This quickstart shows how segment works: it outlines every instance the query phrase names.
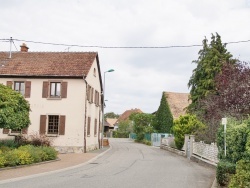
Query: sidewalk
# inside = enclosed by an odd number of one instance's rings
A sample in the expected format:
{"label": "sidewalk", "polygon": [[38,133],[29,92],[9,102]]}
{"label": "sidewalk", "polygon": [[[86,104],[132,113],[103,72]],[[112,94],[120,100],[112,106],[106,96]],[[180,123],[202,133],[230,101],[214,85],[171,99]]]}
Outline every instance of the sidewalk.
{"label": "sidewalk", "polygon": [[59,154],[58,156],[59,160],[50,161],[37,164],[30,165],[17,167],[13,167],[5,169],[0,169],[0,181],[3,180],[11,179],[16,178],[38,174],[54,171],[58,171],[67,168],[73,168],[73,167],[86,164],[89,161],[93,160],[99,156],[103,154],[110,149],[109,147],[105,147],[102,149],[93,151],[86,153],[81,153],[79,154],[75,153]]}

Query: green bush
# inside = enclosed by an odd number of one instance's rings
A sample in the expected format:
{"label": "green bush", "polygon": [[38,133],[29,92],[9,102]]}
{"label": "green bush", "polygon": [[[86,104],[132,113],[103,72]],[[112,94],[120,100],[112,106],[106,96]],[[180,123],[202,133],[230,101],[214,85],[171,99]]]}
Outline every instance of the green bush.
{"label": "green bush", "polygon": [[185,134],[191,134],[195,135],[199,132],[203,131],[205,129],[205,125],[197,119],[195,115],[185,114],[187,115],[180,116],[178,120],[177,118],[174,122],[173,130],[175,139],[175,144],[178,149],[182,149],[182,148],[184,144],[184,140]]}
{"label": "green bush", "polygon": [[229,186],[229,188],[246,188],[250,187],[250,160],[241,160],[237,162],[236,169],[236,174],[232,176]]}
{"label": "green bush", "polygon": [[224,186],[228,184],[230,180],[230,178],[234,173],[235,175],[235,166],[237,166],[233,163],[227,162],[229,161],[221,160],[217,165],[216,173],[217,183],[218,181],[219,185]]}
{"label": "green bush", "polygon": [[10,139],[6,139],[4,140],[0,140],[0,148],[4,146],[10,148],[18,148],[19,144],[18,146],[18,143],[15,142],[15,140]]}
{"label": "green bush", "polygon": [[128,138],[129,137],[129,133],[127,132],[125,132],[113,131],[113,137],[116,138]]}
{"label": "green bush", "polygon": [[4,167],[5,163],[6,163],[6,160],[4,156],[2,151],[0,149],[0,168]]}
{"label": "green bush", "polygon": [[152,145],[151,141],[145,140],[145,139],[141,142],[144,144],[151,146]]}
{"label": "green bush", "polygon": [[218,155],[219,159],[225,159],[233,163],[235,163],[243,158],[245,158],[250,152],[248,149],[248,143],[250,146],[250,141],[248,141],[250,138],[250,126],[249,121],[250,123],[250,117],[248,120],[240,121],[238,121],[230,120],[227,126],[226,139],[227,148],[226,153],[226,158],[224,155],[224,129],[222,125],[220,127],[218,131],[217,138],[217,145],[219,150],[219,154]]}
{"label": "green bush", "polygon": [[52,147],[48,147],[44,146],[45,147],[41,147],[42,151],[44,151],[47,155],[46,161],[47,160],[53,160],[57,158],[57,156],[58,152]]}
{"label": "green bush", "polygon": [[45,161],[48,157],[47,153],[44,151],[43,151],[41,147],[36,147],[32,145],[27,145],[25,146],[20,146],[18,149],[20,150],[29,152],[32,158],[34,163],[39,163],[37,162]]}

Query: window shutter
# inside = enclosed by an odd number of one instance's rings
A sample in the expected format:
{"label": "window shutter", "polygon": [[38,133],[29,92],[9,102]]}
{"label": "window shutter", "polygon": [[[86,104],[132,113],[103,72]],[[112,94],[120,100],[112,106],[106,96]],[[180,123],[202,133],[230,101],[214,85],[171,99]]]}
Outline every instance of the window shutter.
{"label": "window shutter", "polygon": [[8,134],[9,133],[9,129],[3,128],[3,134]]}
{"label": "window shutter", "polygon": [[6,85],[11,88],[12,88],[12,86],[13,82],[11,81],[7,81]]}
{"label": "window shutter", "polygon": [[61,115],[60,118],[59,132],[59,135],[65,135],[65,121],[66,117],[63,115]]}
{"label": "window shutter", "polygon": [[45,134],[46,132],[46,115],[40,115],[40,134]]}
{"label": "window shutter", "polygon": [[93,100],[94,88],[91,88],[91,93],[90,91],[91,95],[91,103],[93,103]]}
{"label": "window shutter", "polygon": [[90,135],[90,129],[91,117],[88,117],[88,121],[87,130],[87,135]]}
{"label": "window shutter", "polygon": [[31,81],[26,81],[25,84],[25,98],[30,98],[31,86]]}
{"label": "window shutter", "polygon": [[22,134],[27,134],[28,130],[28,128],[24,128],[21,130]]}
{"label": "window shutter", "polygon": [[97,133],[97,119],[95,119],[95,124],[94,131],[94,135],[98,134]]}
{"label": "window shutter", "polygon": [[42,97],[43,98],[47,98],[48,96],[49,86],[49,82],[48,81],[44,81],[43,84]]}
{"label": "window shutter", "polygon": [[67,98],[67,82],[62,82],[61,85],[61,98]]}

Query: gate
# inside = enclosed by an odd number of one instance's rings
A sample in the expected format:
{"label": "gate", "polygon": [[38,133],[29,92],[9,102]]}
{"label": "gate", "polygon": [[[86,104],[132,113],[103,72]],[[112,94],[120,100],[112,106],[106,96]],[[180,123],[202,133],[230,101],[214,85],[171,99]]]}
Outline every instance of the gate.
{"label": "gate", "polygon": [[169,134],[167,133],[152,133],[151,136],[151,140],[152,146],[160,147],[161,143],[161,139],[165,137],[168,137]]}

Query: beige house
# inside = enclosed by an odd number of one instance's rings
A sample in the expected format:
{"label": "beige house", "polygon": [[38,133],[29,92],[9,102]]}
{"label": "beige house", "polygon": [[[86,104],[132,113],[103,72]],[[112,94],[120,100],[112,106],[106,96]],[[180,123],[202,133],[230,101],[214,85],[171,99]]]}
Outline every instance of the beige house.
{"label": "beige house", "polygon": [[173,119],[177,119],[178,118],[182,115],[186,114],[186,109],[190,103],[189,100],[189,93],[185,93],[169,92],[164,92],[164,94],[169,105],[170,110],[173,116]]}
{"label": "beige house", "polygon": [[[98,54],[95,52],[28,52],[28,47],[23,43],[20,52],[13,52],[10,54],[6,52],[0,52],[0,83],[12,87],[12,89],[23,94],[27,101],[29,101],[31,108],[30,116],[31,124],[28,128],[22,132],[28,135],[35,134],[43,134],[52,139],[55,147],[61,152],[85,152],[96,149],[100,147],[100,136],[102,121],[102,99],[101,95],[102,91],[102,84]],[[19,131],[0,129],[0,139],[9,137]]]}

